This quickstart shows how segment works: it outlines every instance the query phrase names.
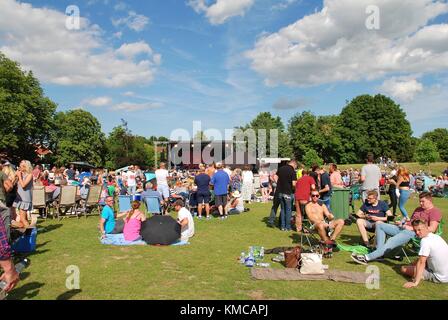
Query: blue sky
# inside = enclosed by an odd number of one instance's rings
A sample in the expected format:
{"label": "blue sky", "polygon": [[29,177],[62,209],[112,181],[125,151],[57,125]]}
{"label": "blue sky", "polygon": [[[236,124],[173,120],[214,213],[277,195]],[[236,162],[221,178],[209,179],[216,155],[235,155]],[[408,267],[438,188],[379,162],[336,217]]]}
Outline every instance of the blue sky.
{"label": "blue sky", "polygon": [[[146,1],[96,0],[75,1],[47,0],[26,1],[0,0],[0,50],[34,71],[41,82],[47,95],[59,105],[58,110],[63,111],[83,107],[99,119],[105,132],[120,124],[120,118],[125,119],[134,133],[145,136],[169,136],[174,129],[181,128],[192,131],[192,121],[201,120],[203,129],[222,130],[247,123],[264,110],[280,116],[285,122],[296,113],[309,110],[318,115],[339,113],[347,101],[361,94],[383,93],[392,97],[407,113],[416,137],[436,127],[445,127],[448,122],[447,92],[448,44],[447,1],[413,0],[406,4],[402,1],[366,0],[150,0]],[[68,30],[65,26],[66,8],[72,4],[80,8],[81,30]],[[369,16],[364,9],[371,4],[379,6],[380,29],[368,31],[364,23]]]}

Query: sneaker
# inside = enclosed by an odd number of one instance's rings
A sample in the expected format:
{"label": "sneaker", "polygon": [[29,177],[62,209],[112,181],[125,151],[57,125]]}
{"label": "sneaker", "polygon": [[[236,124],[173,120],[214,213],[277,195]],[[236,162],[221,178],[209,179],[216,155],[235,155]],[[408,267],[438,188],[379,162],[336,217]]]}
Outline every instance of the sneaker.
{"label": "sneaker", "polygon": [[202,218],[202,216],[197,216],[197,219],[201,220]]}
{"label": "sneaker", "polygon": [[211,220],[211,216],[207,216],[206,219],[207,220]]}
{"label": "sneaker", "polygon": [[351,256],[352,260],[359,264],[366,265],[368,264],[368,262],[365,256],[366,255],[362,255],[352,254]]}
{"label": "sneaker", "polygon": [[227,219],[228,217],[228,215],[226,215],[225,214],[224,219]]}
{"label": "sneaker", "polygon": [[224,216],[220,216],[220,219],[223,220],[226,218]]}
{"label": "sneaker", "polygon": [[288,231],[284,228],[281,228],[281,231]]}

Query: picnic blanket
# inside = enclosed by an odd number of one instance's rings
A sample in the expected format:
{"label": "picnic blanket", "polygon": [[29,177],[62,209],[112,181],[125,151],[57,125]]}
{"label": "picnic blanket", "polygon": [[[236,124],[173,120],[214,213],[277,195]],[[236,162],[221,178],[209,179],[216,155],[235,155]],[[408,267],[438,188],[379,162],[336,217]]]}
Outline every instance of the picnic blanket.
{"label": "picnic blanket", "polygon": [[324,274],[313,275],[305,274],[301,274],[298,269],[284,269],[262,268],[251,268],[251,276],[257,280],[300,280],[304,281],[321,280],[329,280],[339,282],[343,282],[365,284],[370,274],[366,273],[334,270],[325,270]]}
{"label": "picnic blanket", "polygon": [[[147,243],[142,240],[136,241],[130,242],[132,241],[126,241],[124,238],[124,234],[106,234],[106,237],[103,239],[101,239],[101,243],[105,245],[125,246],[138,245],[147,245]],[[179,246],[188,245],[191,243],[187,241],[183,241],[179,240],[178,242],[171,244],[174,246]]]}
{"label": "picnic blanket", "polygon": [[124,234],[106,234],[105,238],[101,239],[101,243],[105,245],[127,246],[134,245],[147,245],[145,244],[147,243],[142,240],[136,241],[126,241],[124,238]]}
{"label": "picnic blanket", "polygon": [[191,243],[187,241],[183,241],[181,240],[179,241],[170,245],[175,246],[179,246],[188,245]]}

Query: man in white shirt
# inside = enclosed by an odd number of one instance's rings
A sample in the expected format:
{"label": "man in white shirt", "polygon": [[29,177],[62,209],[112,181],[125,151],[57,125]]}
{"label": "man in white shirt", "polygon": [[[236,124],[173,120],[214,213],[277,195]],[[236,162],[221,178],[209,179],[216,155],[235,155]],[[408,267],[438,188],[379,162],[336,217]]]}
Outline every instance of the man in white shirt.
{"label": "man in white shirt", "polygon": [[413,282],[408,282],[404,284],[405,288],[417,287],[421,280],[425,280],[437,283],[448,283],[448,245],[443,238],[438,235],[431,233],[428,228],[427,222],[423,220],[417,219],[412,222],[413,227],[417,237],[421,239],[419,258],[414,265],[408,266],[404,266],[400,269],[403,274],[413,278]]}
{"label": "man in white shirt", "polygon": [[223,162],[222,166],[223,164],[223,169],[229,176],[229,178],[231,178],[232,172],[230,168],[228,168]]}
{"label": "man in white shirt", "polygon": [[380,168],[374,163],[374,158],[373,154],[369,153],[367,157],[367,164],[362,167],[361,172],[360,182],[362,183],[362,199],[364,204],[367,198],[367,192],[371,190],[377,191],[379,200],[381,197],[379,187],[379,183],[382,176]]}
{"label": "man in white shirt", "polygon": [[129,195],[135,195],[136,191],[136,184],[137,186],[136,179],[136,174],[134,171],[134,167],[132,166],[130,166],[128,171],[126,174],[126,182],[127,190]]}
{"label": "man in white shirt", "polygon": [[188,241],[189,239],[190,238],[194,236],[195,230],[194,221],[192,216],[189,210],[184,207],[184,202],[181,200],[177,200],[174,204],[174,208],[178,213],[178,222],[181,226],[181,241]]}
{"label": "man in white shirt", "polygon": [[164,200],[168,199],[170,195],[168,183],[169,172],[166,170],[165,163],[161,162],[160,165],[159,169],[155,171],[156,178],[157,182],[157,190],[162,196]]}

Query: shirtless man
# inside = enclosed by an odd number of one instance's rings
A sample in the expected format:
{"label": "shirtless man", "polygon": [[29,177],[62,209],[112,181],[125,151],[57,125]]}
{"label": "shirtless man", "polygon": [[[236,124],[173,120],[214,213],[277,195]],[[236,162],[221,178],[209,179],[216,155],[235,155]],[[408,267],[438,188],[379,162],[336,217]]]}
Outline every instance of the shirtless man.
{"label": "shirtless man", "polygon": [[[311,193],[311,202],[306,205],[305,210],[306,214],[308,218],[313,224],[319,235],[322,241],[328,246],[335,246],[335,240],[341,232],[344,225],[344,219],[339,219],[335,220],[333,214],[331,214],[325,204],[319,204],[318,200],[320,196],[319,192],[314,189]],[[330,237],[327,234],[327,228],[333,231]],[[324,219],[325,217],[331,222],[326,223]]]}

